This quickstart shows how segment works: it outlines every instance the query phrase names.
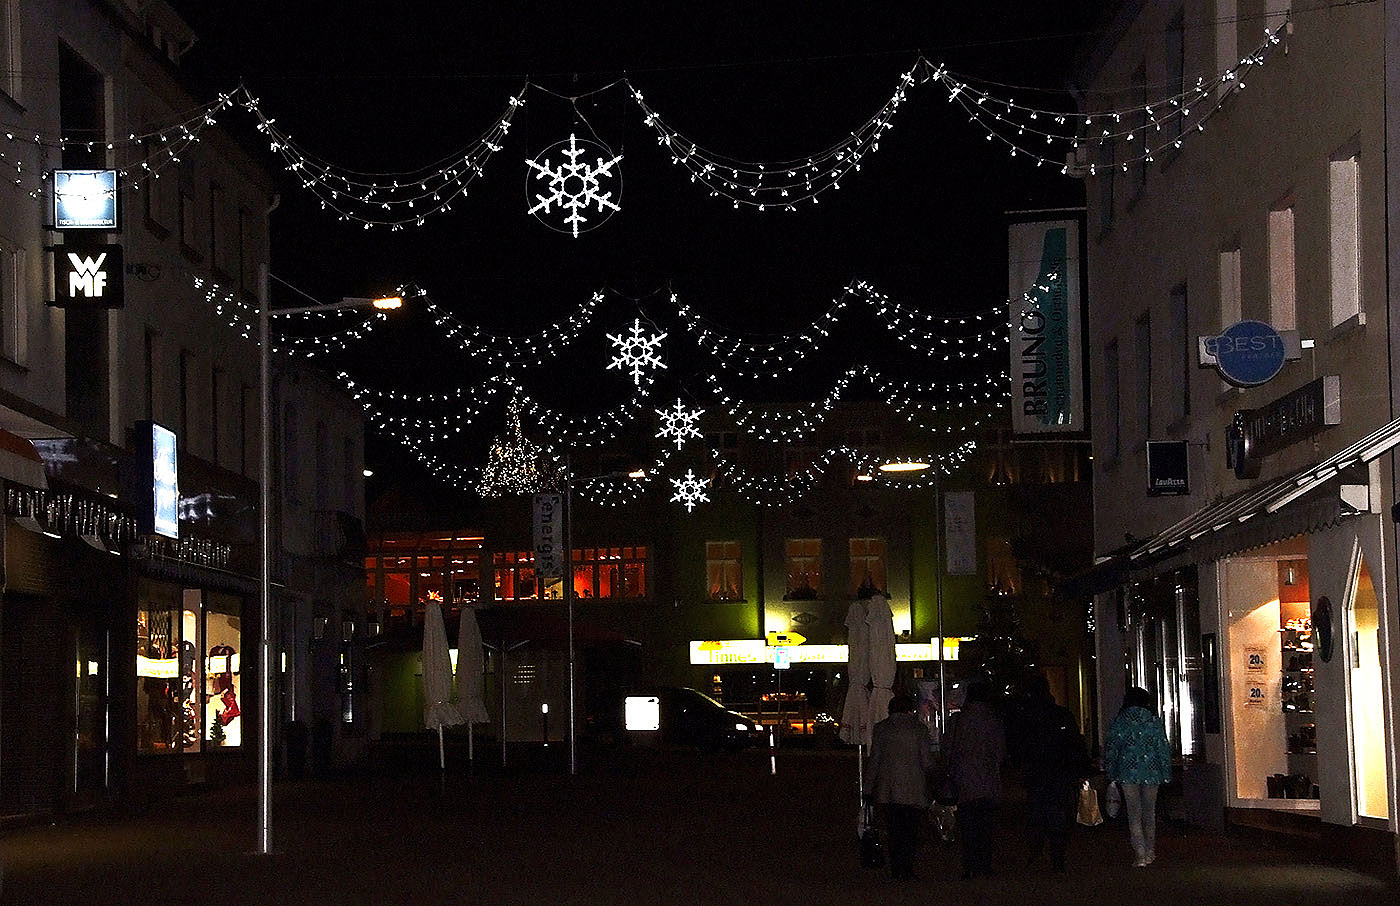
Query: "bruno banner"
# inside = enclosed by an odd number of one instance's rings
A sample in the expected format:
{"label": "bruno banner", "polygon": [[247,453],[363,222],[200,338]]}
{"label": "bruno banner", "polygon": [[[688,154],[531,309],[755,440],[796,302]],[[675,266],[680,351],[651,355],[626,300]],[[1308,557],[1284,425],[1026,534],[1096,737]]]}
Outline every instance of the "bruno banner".
{"label": "bruno banner", "polygon": [[1079,222],[1071,219],[1009,225],[1010,363],[1013,428],[1018,435],[1086,430],[1081,348]]}

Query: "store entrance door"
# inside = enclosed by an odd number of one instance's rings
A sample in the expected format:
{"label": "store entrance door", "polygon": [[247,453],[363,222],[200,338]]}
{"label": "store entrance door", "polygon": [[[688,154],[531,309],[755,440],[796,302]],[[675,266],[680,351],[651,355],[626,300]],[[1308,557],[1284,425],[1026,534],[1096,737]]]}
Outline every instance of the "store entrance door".
{"label": "store entrance door", "polygon": [[71,791],[77,807],[94,804],[100,801],[108,785],[109,742],[108,735],[108,634],[90,621],[79,621],[76,629],[73,649],[74,667],[73,707],[74,719],[72,757]]}
{"label": "store entrance door", "polygon": [[1362,557],[1359,561],[1347,614],[1345,645],[1348,651],[1350,665],[1351,721],[1357,811],[1360,816],[1384,819],[1389,816],[1383,692],[1381,669],[1379,603],[1366,560]]}

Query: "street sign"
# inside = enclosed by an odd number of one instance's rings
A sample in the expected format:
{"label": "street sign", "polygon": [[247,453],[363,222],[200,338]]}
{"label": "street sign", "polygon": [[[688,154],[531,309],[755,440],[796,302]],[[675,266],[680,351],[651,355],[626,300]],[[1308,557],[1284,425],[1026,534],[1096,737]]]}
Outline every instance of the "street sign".
{"label": "street sign", "polygon": [[791,655],[789,651],[786,647],[774,647],[774,660],[773,662],[775,670],[783,670],[790,669],[791,665]]}
{"label": "street sign", "polygon": [[767,633],[767,644],[770,646],[792,646],[801,645],[807,639],[798,633],[792,631],[782,632],[771,631]]}

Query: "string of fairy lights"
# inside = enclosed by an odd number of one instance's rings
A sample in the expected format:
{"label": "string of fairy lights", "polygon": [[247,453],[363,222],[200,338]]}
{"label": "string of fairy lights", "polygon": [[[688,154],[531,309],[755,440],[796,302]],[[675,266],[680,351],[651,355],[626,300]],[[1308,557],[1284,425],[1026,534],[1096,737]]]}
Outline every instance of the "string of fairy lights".
{"label": "string of fairy lights", "polygon": [[[990,144],[1037,167],[1049,165],[1068,177],[1097,176],[1112,148],[1111,165],[1126,170],[1179,148],[1210,121],[1283,44],[1280,29],[1266,29],[1259,46],[1210,78],[1201,77],[1164,95],[1123,104],[1104,101],[1102,108],[1081,113],[1067,94],[1062,109],[1022,103],[1006,88],[959,75],[921,55],[898,78],[889,98],[864,122],[841,133],[846,137],[818,152],[788,159],[741,160],[707,147],[672,127],[628,77],[591,92],[567,98],[576,112],[581,98],[620,90],[636,106],[661,151],[695,183],[736,208],[793,211],[802,203],[814,204],[860,172],[864,158],[875,152],[913,91],[925,85],[940,88]],[[532,92],[551,98],[565,97],[528,80],[505,101],[504,111],[467,145],[430,162],[402,171],[363,171],[339,164],[309,150],[264,110],[261,101],[243,84],[201,107],[176,116],[171,123],[104,142],[50,135],[0,124],[0,166],[15,184],[40,197],[59,152],[74,146],[107,151],[126,188],[134,192],[183,160],[182,155],[230,108],[244,109],[284,169],[333,216],[368,228],[404,229],[451,210],[485,174],[489,160],[506,148],[513,123]],[[558,177],[610,175],[621,154],[594,167],[555,172]],[[581,200],[617,207],[601,190]],[[563,197],[576,216],[581,199]]]}

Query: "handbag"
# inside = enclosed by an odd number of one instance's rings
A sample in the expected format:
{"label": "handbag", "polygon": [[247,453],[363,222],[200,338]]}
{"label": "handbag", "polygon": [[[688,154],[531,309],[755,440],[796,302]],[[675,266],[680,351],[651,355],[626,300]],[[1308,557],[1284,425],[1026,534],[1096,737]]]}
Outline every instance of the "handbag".
{"label": "handbag", "polygon": [[1086,780],[1079,791],[1076,818],[1077,823],[1090,827],[1097,826],[1103,823],[1103,819],[1099,806],[1097,793]]}
{"label": "handbag", "polygon": [[1116,781],[1111,781],[1106,788],[1105,793],[1105,805],[1104,810],[1109,818],[1117,818],[1122,811],[1122,792],[1120,784]]}
{"label": "handbag", "polygon": [[861,820],[862,828],[859,837],[859,855],[860,863],[863,868],[879,868],[885,865],[885,849],[879,830],[873,825],[873,806],[867,802],[864,807]]}

